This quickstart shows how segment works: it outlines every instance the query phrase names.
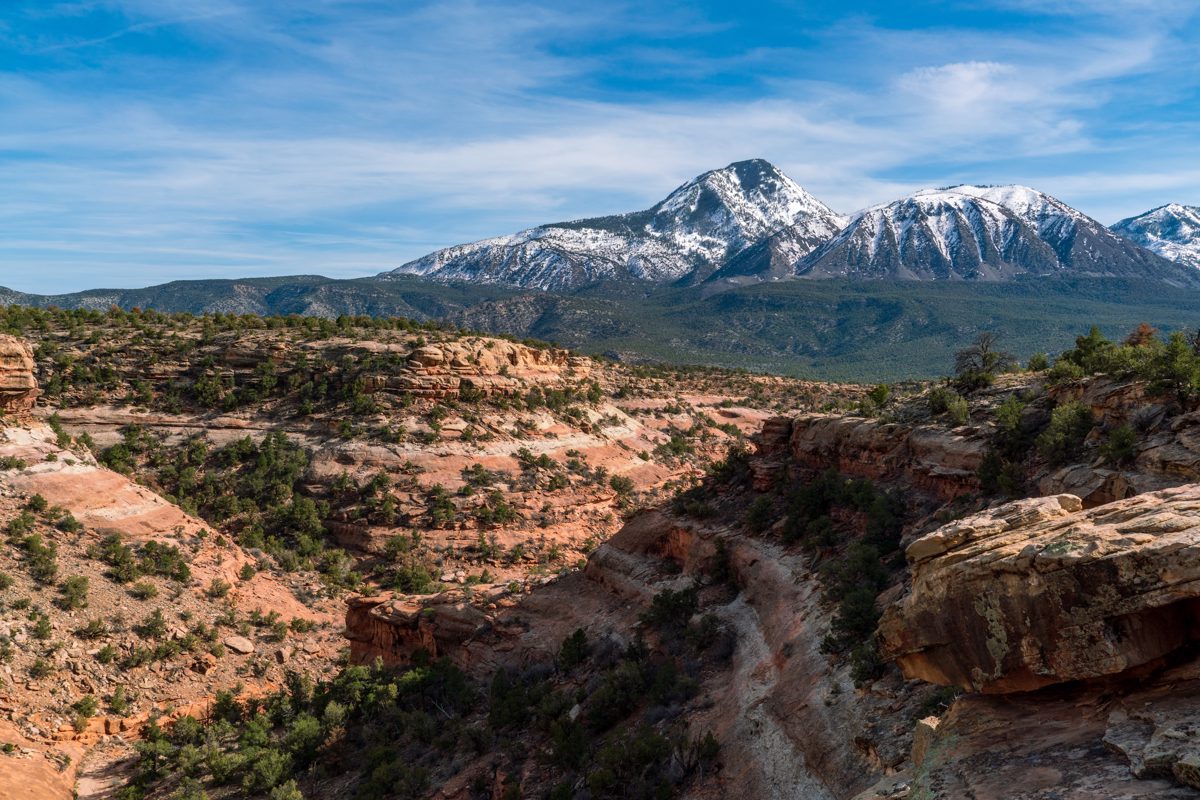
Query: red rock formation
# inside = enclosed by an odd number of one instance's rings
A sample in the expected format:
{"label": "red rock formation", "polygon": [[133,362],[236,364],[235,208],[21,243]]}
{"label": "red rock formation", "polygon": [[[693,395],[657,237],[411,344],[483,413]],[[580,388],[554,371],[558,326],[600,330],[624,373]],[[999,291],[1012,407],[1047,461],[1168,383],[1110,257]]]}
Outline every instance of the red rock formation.
{"label": "red rock formation", "polygon": [[754,464],[756,488],[765,491],[785,467],[814,473],[833,468],[844,475],[903,483],[947,500],[979,490],[977,474],[988,444],[981,431],[969,428],[950,430],[933,426],[908,426],[871,419],[830,414],[808,414],[789,420],[777,418],[770,421],[759,438],[758,463]]}
{"label": "red rock formation", "polygon": [[760,492],[766,492],[772,489],[781,476],[785,474],[790,454],[788,445],[792,430],[793,422],[792,417],[775,417],[765,421],[761,430],[756,439],[757,448],[756,457],[751,463],[754,490]]}
{"label": "red rock formation", "polygon": [[467,602],[446,602],[446,596],[435,596],[424,601],[388,596],[351,597],[347,602],[346,636],[351,646],[351,662],[356,663],[370,663],[378,659],[389,665],[408,664],[416,652],[423,651],[432,657],[440,657],[488,624],[488,617],[480,610]]}
{"label": "red rock formation", "polygon": [[423,346],[409,354],[407,369],[401,373],[379,376],[379,388],[398,389],[420,396],[440,398],[455,395],[465,389],[488,395],[513,392],[528,384],[558,382],[569,375],[579,378],[586,377],[590,369],[590,360],[584,357],[571,356],[568,351],[555,348],[535,348],[499,339],[477,338]]}
{"label": "red rock formation", "polygon": [[24,412],[32,409],[40,393],[34,375],[34,364],[32,348],[27,342],[16,337],[0,334],[0,413]]}
{"label": "red rock formation", "polygon": [[1143,495],[1084,511],[1079,497],[1064,495],[1015,502],[945,526],[911,543],[906,552],[913,569],[910,593],[886,611],[880,627],[883,650],[909,677],[991,693],[1027,691],[1051,684],[1117,674],[1172,653],[1195,638],[1200,617],[1200,485],[1191,485]]}
{"label": "red rock formation", "polygon": [[1011,695],[966,695],[955,702],[926,736],[923,751],[913,753],[912,766],[855,798],[859,800],[893,800],[904,797],[931,800],[1033,800],[1037,798],[1072,798],[1080,800],[1194,800],[1198,782],[1193,770],[1200,754],[1195,733],[1198,691],[1197,664],[1169,672],[1115,700],[1112,687],[1090,686],[1052,687],[1035,693]]}

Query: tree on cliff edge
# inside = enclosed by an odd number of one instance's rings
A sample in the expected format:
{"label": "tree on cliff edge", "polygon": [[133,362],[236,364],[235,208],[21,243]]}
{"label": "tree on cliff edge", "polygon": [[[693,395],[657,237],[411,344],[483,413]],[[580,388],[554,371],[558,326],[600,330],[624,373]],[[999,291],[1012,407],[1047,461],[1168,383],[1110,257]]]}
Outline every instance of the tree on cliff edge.
{"label": "tree on cliff edge", "polygon": [[1016,359],[1011,353],[998,349],[997,344],[1001,334],[993,332],[983,332],[978,335],[972,344],[956,353],[955,360],[956,383],[961,390],[970,391],[991,385],[996,373],[1009,369],[1016,364]]}

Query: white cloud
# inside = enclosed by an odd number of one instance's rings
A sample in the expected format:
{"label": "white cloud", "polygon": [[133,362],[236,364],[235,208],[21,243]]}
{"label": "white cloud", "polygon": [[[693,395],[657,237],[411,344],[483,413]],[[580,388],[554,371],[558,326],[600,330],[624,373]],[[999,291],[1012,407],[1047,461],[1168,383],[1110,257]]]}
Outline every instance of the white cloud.
{"label": "white cloud", "polygon": [[[926,185],[1019,180],[1111,211],[1122,204],[1107,196],[1170,177],[1188,143],[1135,160],[1105,133],[1113,87],[1131,76],[1174,74],[1164,57],[1177,43],[1169,30],[1139,25],[1137,30],[987,34],[975,31],[896,31],[847,22],[823,46],[829,59],[860,59],[852,75],[834,82],[804,59],[756,92],[705,93],[686,99],[623,95],[593,85],[615,56],[565,46],[594,35],[601,18],[608,34],[653,24],[656,36],[677,35],[680,26],[709,24],[693,17],[648,22],[620,6],[587,12],[514,4],[503,9],[467,2],[405,10],[385,18],[342,18],[336,0],[312,0],[283,7],[226,0],[116,0],[98,4],[136,21],[122,36],[141,36],[169,23],[228,55],[180,75],[169,55],[144,54],[112,68],[139,72],[140,80],[96,98],[60,75],[0,76],[0,150],[28,154],[3,165],[12,191],[0,200],[0,272],[31,259],[78,271],[89,251],[106,264],[129,255],[124,275],[147,275],[152,264],[186,264],[188,278],[207,267],[220,272],[377,271],[442,245],[545,221],[645,206],[696,173],[745,157],[768,157],[837,209],[850,211]],[[648,67],[673,73],[719,71],[707,56],[681,51]],[[1071,180],[1062,166],[1104,157],[1106,180]],[[785,64],[797,54],[755,51],[755,64]],[[1158,184],[1182,193],[1186,182]]]}

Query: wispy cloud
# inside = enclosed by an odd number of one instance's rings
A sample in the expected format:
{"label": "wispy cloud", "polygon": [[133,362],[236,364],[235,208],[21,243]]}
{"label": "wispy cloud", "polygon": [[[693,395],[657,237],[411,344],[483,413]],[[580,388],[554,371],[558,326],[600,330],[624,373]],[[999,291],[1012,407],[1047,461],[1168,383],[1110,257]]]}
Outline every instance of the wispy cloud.
{"label": "wispy cloud", "polygon": [[[31,3],[0,18],[0,168],[10,189],[0,201],[0,285],[37,289],[154,282],[181,277],[299,272],[367,275],[441,246],[555,219],[624,210],[648,204],[700,171],[753,155],[770,158],[833,206],[848,211],[926,186],[969,180],[1032,182],[1109,221],[1165,200],[1200,200],[1194,169],[1200,82],[1185,43],[1196,28],[1188,15],[1150,17],[1135,3],[1097,15],[1078,14],[1071,25],[992,28],[847,16],[790,41],[766,40],[771,20],[737,22],[694,6],[459,2],[422,5],[305,0],[285,5],[243,0],[98,0],[53,6]],[[1006,10],[1042,15],[1032,4],[1005,2]]]}

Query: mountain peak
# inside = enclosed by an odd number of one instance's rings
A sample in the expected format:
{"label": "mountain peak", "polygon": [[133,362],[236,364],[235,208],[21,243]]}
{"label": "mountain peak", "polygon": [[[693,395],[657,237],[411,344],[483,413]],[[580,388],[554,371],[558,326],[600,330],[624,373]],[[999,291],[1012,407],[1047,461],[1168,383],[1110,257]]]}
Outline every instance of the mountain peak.
{"label": "mountain peak", "polygon": [[404,265],[387,274],[419,274],[445,281],[458,279],[553,290],[569,289],[594,281],[631,279],[659,282],[704,279],[731,257],[786,227],[802,231],[804,254],[842,228],[843,219],[764,159],[750,159],[705,172],[675,189],[664,200],[644,211],[548,224],[507,236],[445,249]]}
{"label": "mountain peak", "polygon": [[764,159],[758,158],[749,159],[733,162],[722,168],[705,173],[699,178],[716,173],[730,173],[734,175],[744,184],[753,184],[772,177],[782,178],[788,180],[782,171],[774,164]]}
{"label": "mountain peak", "polygon": [[1200,270],[1200,207],[1186,205],[1178,203],[1168,203],[1137,216],[1124,219],[1112,226],[1112,230],[1165,258]]}
{"label": "mountain peak", "polygon": [[1086,216],[1049,194],[1020,184],[1007,185],[963,185],[954,187],[953,191],[990,201],[1002,206],[1022,217],[1031,220],[1039,219],[1048,215],[1065,215],[1077,219],[1087,219]]}

